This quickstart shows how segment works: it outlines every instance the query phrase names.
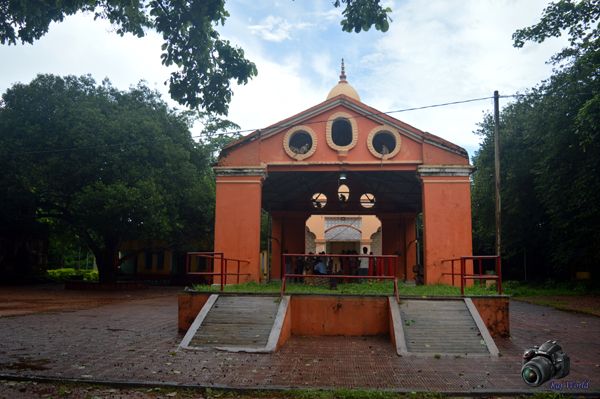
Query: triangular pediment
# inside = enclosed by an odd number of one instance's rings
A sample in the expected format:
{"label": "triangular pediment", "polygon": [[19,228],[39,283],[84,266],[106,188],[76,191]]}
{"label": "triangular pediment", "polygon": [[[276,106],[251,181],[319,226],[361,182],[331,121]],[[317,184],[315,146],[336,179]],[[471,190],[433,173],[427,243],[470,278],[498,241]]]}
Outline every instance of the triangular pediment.
{"label": "triangular pediment", "polygon": [[[430,147],[443,154],[440,159],[448,158],[448,162],[439,162],[461,164],[468,163],[468,155],[464,149],[437,136],[427,133],[345,95],[338,95],[299,113],[267,127],[257,130],[225,147],[219,159],[219,166],[223,166],[298,163],[306,164],[315,163],[333,163],[341,161],[350,163],[399,162],[419,164],[430,163],[425,159],[424,146]],[[344,122],[352,135],[343,132]]]}

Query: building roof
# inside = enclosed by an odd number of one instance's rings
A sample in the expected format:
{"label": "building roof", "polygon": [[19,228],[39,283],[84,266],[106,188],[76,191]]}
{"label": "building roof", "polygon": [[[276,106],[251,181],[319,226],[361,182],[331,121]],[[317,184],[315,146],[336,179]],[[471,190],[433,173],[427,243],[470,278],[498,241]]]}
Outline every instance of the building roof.
{"label": "building roof", "polygon": [[343,61],[339,82],[330,91],[325,101],[265,128],[257,130],[241,138],[230,143],[222,149],[221,157],[233,150],[259,138],[264,139],[282,132],[292,127],[296,126],[313,117],[341,105],[356,112],[362,116],[381,124],[386,124],[396,128],[401,134],[405,135],[418,142],[430,144],[468,159],[468,154],[465,149],[440,137],[416,128],[389,115],[365,104],[361,101],[357,91],[347,82]]}

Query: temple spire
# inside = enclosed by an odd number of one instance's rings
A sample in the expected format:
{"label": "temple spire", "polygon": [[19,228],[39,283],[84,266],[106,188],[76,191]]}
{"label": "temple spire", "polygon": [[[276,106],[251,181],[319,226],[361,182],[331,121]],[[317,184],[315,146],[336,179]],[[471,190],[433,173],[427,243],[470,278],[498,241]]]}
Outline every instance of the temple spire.
{"label": "temple spire", "polygon": [[347,81],[347,76],[346,76],[344,59],[342,57],[341,62],[341,69],[339,77],[340,79],[338,83],[332,88],[327,96],[328,100],[332,98],[340,95],[344,95],[357,101],[360,101],[360,97],[356,91]]}
{"label": "temple spire", "polygon": [[346,82],[346,78],[345,69],[344,60],[342,57],[341,62],[341,68],[340,79],[340,83],[345,82]]}

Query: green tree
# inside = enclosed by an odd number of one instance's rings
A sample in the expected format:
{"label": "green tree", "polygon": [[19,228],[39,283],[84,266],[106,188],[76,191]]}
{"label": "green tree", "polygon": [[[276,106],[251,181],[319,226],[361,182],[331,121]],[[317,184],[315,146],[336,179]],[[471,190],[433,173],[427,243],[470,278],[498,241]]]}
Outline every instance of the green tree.
{"label": "green tree", "polygon": [[549,4],[545,10],[539,22],[532,26],[517,30],[513,35],[513,45],[519,48],[523,47],[528,40],[541,43],[549,38],[562,36],[566,31],[570,45],[554,56],[551,60],[556,63],[565,60],[573,59],[591,51],[598,51],[599,47],[600,27],[600,0],[561,0]]}
{"label": "green tree", "polygon": [[[528,263],[540,277],[564,277],[577,270],[592,270],[600,260],[600,175],[596,172],[600,167],[600,54],[598,21],[600,17],[599,0],[584,0],[577,2],[562,0],[550,4],[544,11],[542,18],[538,24],[518,31],[513,36],[515,46],[520,47],[527,41],[543,42],[548,37],[558,36],[567,31],[571,45],[552,58],[552,62],[561,64],[551,77],[502,110],[500,132],[502,173],[503,253],[509,265],[519,264],[526,253]],[[488,116],[482,125],[483,142],[473,161],[478,170],[474,178],[473,200],[474,206],[475,246],[484,249],[493,239],[493,153],[491,120]]]}
{"label": "green tree", "polygon": [[120,246],[125,240],[136,239],[163,240],[174,246],[184,246],[191,240],[209,242],[211,238],[214,196],[214,181],[208,164],[209,156],[205,149],[193,140],[189,131],[191,121],[188,114],[173,111],[160,99],[159,95],[141,84],[125,92],[113,88],[107,80],[98,86],[90,77],[40,75],[29,84],[16,84],[3,95],[0,105],[0,168],[8,181],[2,185],[4,201],[14,204],[23,203],[23,218],[34,216],[37,220],[55,219],[67,224],[87,245],[96,257],[101,281],[115,281]]}
{"label": "green tree", "polygon": [[[153,29],[162,35],[164,42],[162,46],[162,63],[168,66],[175,65],[178,69],[171,74],[169,84],[171,97],[180,104],[193,108],[201,108],[212,114],[227,114],[232,91],[229,83],[233,80],[240,84],[245,84],[257,73],[255,65],[245,58],[243,50],[220,37],[218,27],[224,24],[229,15],[225,7],[225,0],[153,0],[149,1],[135,0],[58,0],[42,1],[15,0],[1,3],[0,8],[0,43],[14,44],[18,41],[32,43],[47,33],[51,22],[59,22],[80,11],[93,13],[95,18],[106,19],[116,26],[116,32],[122,35],[129,32],[141,38],[147,29]],[[343,30],[348,32],[366,30],[372,26],[381,31],[387,31],[390,20],[388,14],[392,11],[379,5],[380,0],[334,0],[333,7],[344,7],[342,25]]]}

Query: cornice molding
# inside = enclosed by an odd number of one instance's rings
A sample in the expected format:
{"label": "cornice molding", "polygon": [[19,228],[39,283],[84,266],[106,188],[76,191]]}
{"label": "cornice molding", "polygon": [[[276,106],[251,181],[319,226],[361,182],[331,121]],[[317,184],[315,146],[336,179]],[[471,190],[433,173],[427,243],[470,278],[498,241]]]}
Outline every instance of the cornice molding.
{"label": "cornice molding", "polygon": [[422,177],[448,176],[463,177],[467,177],[471,175],[475,168],[469,165],[421,165],[417,167],[417,173]]}

